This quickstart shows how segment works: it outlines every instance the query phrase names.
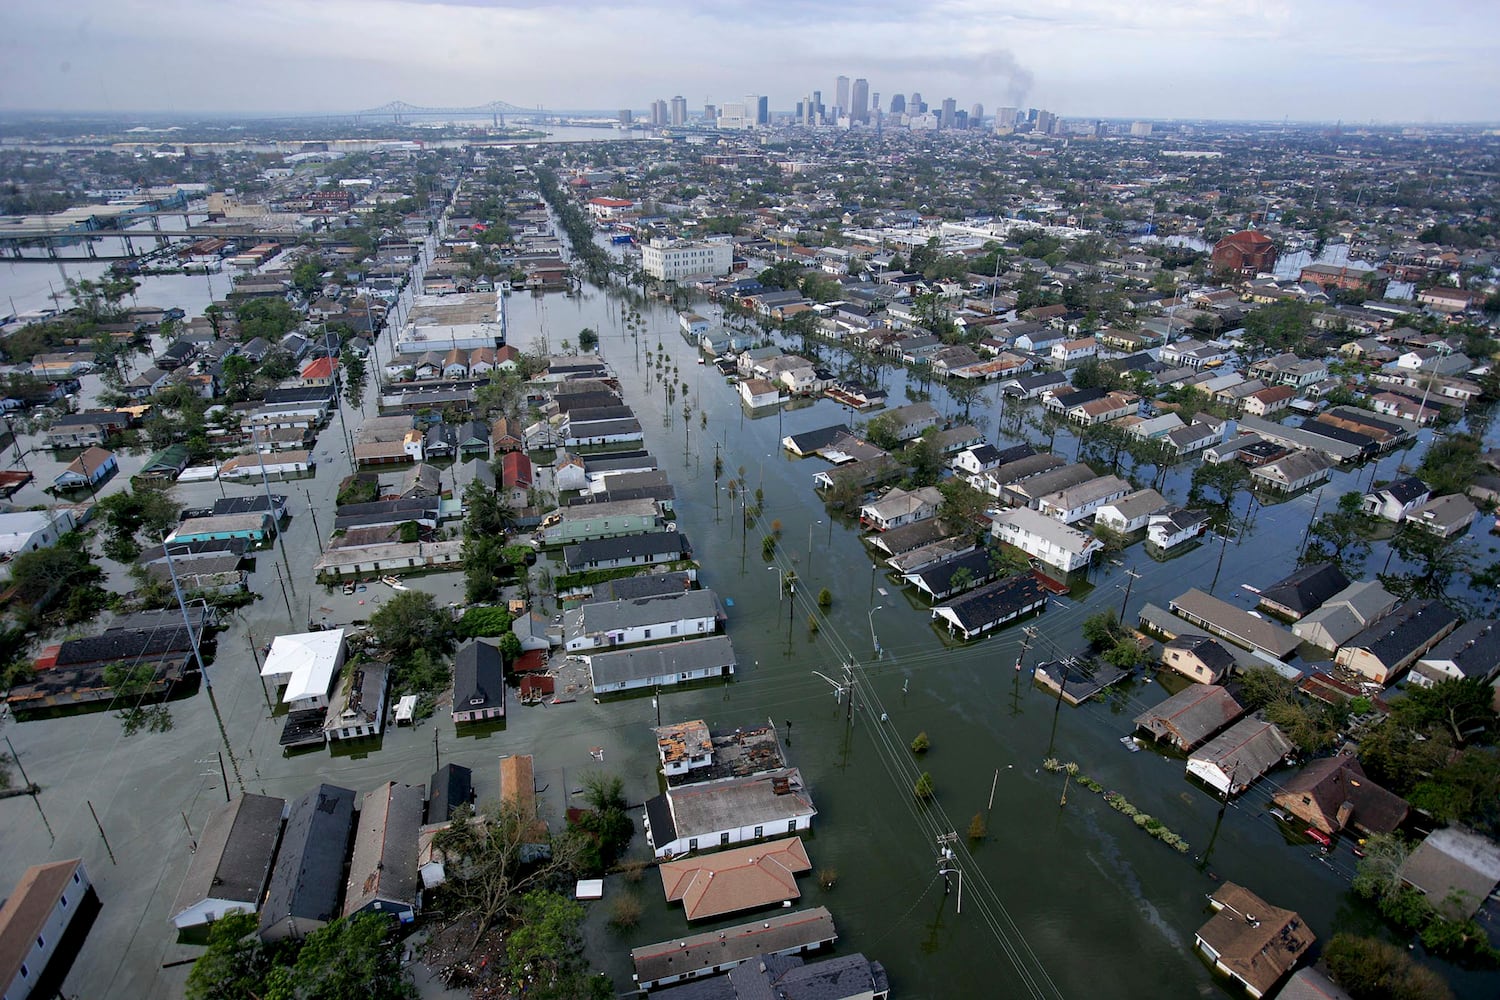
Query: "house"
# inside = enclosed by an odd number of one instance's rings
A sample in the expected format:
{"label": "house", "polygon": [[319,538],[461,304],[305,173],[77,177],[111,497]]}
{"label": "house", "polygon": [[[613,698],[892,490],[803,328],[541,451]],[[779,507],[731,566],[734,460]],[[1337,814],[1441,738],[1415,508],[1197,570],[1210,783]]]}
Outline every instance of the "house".
{"label": "house", "polygon": [[522,847],[522,861],[528,862],[549,856],[548,825],[540,817],[536,801],[535,767],[533,754],[510,754],[501,757],[499,764],[500,796],[502,803],[517,810],[522,818],[532,821],[520,832],[525,841]]}
{"label": "house", "polygon": [[380,661],[366,659],[340,671],[330,696],[323,727],[325,738],[330,741],[379,735],[385,716],[385,698],[387,691],[389,665]]}
{"label": "house", "polygon": [[1229,272],[1238,277],[1253,278],[1262,273],[1270,273],[1274,271],[1278,253],[1275,243],[1263,233],[1253,230],[1244,230],[1225,237],[1218,241],[1212,249],[1211,260],[1213,270],[1217,272]]}
{"label": "house", "polygon": [[687,921],[710,919],[748,910],[758,909],[801,898],[796,876],[812,870],[802,837],[795,837],[664,863],[658,866],[666,902],[682,902]]}
{"label": "house", "polygon": [[995,577],[996,571],[989,549],[971,547],[969,551],[940,560],[903,574],[903,579],[934,601],[942,600],[976,586],[987,583]]}
{"label": "house", "polygon": [[0,905],[0,995],[9,1000],[25,1000],[30,997],[37,981],[43,978],[54,955],[67,937],[78,914],[89,911],[85,901],[97,899],[81,857],[32,866],[26,870]]}
{"label": "house", "polygon": [[1185,427],[1170,431],[1165,435],[1165,441],[1175,455],[1185,456],[1204,450],[1222,442],[1223,433],[1222,428],[1203,422],[1200,415]]}
{"label": "house", "polygon": [[588,666],[592,688],[597,693],[607,693],[651,687],[676,685],[714,678],[726,678],[734,674],[736,662],[732,644],[728,636],[710,636],[635,649],[586,654],[584,658]]}
{"label": "house", "polygon": [[1467,497],[1459,493],[1430,499],[1416,506],[1407,514],[1406,522],[1441,538],[1450,538],[1467,530],[1477,514],[1477,509]]}
{"label": "house", "polygon": [[122,411],[87,411],[76,414],[64,414],[53,422],[42,438],[43,446],[54,450],[103,445],[110,437],[127,429],[130,424],[130,415]]}
{"label": "house", "polygon": [[782,399],[781,389],[775,384],[767,380],[759,378],[749,378],[741,381],[738,386],[738,391],[744,404],[751,409],[777,405]]}
{"label": "house", "polygon": [[1190,755],[1186,769],[1188,774],[1198,778],[1224,796],[1238,795],[1294,750],[1294,745],[1274,724],[1257,715],[1243,718]]}
{"label": "house", "polygon": [[1128,416],[1137,410],[1140,397],[1132,393],[1117,391],[1111,391],[1096,399],[1074,402],[1070,397],[1064,397],[1064,413],[1069,421],[1085,426],[1093,426]]}
{"label": "house", "polygon": [[[174,482],[190,462],[190,453],[185,444],[173,444],[153,454],[131,479],[135,480]],[[221,468],[221,478],[223,474],[224,464]]]}
{"label": "house", "polygon": [[88,488],[99,484],[119,470],[115,454],[98,446],[91,446],[71,462],[65,470],[54,478],[53,484],[56,489],[65,490]]}
{"label": "house", "polygon": [[1327,480],[1334,463],[1320,452],[1300,451],[1251,469],[1250,476],[1257,486],[1274,492],[1290,494]]}
{"label": "house", "polygon": [[1441,916],[1459,923],[1472,918],[1500,884],[1500,847],[1494,840],[1464,828],[1451,826],[1432,831],[1408,857],[1401,871],[1402,880],[1425,895]]}
{"label": "house", "polygon": [[356,791],[322,783],[292,804],[260,913],[259,936],[264,943],[300,939],[337,918],[345,853],[353,827]]}
{"label": "house", "polygon": [[1376,683],[1386,685],[1458,626],[1458,616],[1439,601],[1422,599],[1407,602],[1365,628],[1338,648],[1335,655],[1335,663]]}
{"label": "house", "polygon": [[646,598],[587,603],[563,614],[564,649],[569,652],[578,652],[607,647],[614,647],[715,634],[722,613],[717,596],[711,589],[680,592]]}
{"label": "house", "polygon": [[659,531],[601,539],[588,540],[564,549],[564,562],[569,573],[575,573],[635,566],[650,566],[676,562],[683,558],[686,542],[683,536],[676,531]]}
{"label": "house", "polygon": [[172,920],[178,930],[207,924],[236,912],[255,913],[259,907],[281,835],[281,824],[285,802],[282,798],[242,793],[214,813],[202,830],[174,904]]}
{"label": "house", "polygon": [[1376,516],[1388,521],[1397,522],[1404,520],[1410,512],[1430,498],[1430,491],[1426,484],[1416,477],[1408,476],[1397,479],[1380,489],[1364,495],[1360,508],[1367,514]]}
{"label": "house", "polygon": [[[1000,490],[1001,499],[1014,506],[1035,509],[1042,497],[1097,479],[1098,475],[1086,463],[1073,463],[1052,468],[1047,471],[1004,485]],[[993,473],[986,474],[985,479],[993,475],[997,480],[1010,474],[1011,466],[1003,466]],[[1011,464],[1012,466],[1029,465],[1043,458],[1056,462],[1053,456],[1039,456]]]}
{"label": "house", "polygon": [[637,534],[658,529],[661,525],[660,507],[656,501],[644,499],[605,502],[565,507],[547,515],[541,526],[542,541],[547,545],[565,544],[593,539]]}
{"label": "house", "polygon": [[1476,678],[1490,684],[1500,672],[1500,623],[1492,619],[1476,619],[1464,623],[1418,659],[1410,677],[1412,684],[1429,685],[1452,679]]}
{"label": "house", "polygon": [[1032,612],[1045,610],[1048,594],[1033,575],[1028,573],[998,581],[972,591],[946,604],[932,608],[931,617],[946,623],[949,634],[968,641]]}
{"label": "house", "polygon": [[449,762],[433,773],[428,788],[429,792],[426,813],[427,824],[448,824],[459,809],[474,802],[474,795],[471,769]]}
{"label": "house", "polygon": [[454,678],[452,716],[454,723],[472,722],[505,717],[505,688],[503,678],[503,659],[499,647],[475,638],[459,647],[453,656],[453,674]]}
{"label": "house", "polygon": [[[708,931],[632,949],[633,978],[642,992],[686,980],[694,980],[726,970],[765,966],[768,973],[780,957],[818,949],[838,940],[830,912],[822,906],[811,909],[781,913],[717,931]],[[797,996],[810,1000],[828,995],[816,979],[808,991]],[[888,987],[879,992],[857,993],[852,996],[881,1000],[888,996]],[[872,985],[885,982],[883,969],[877,977],[871,968]],[[768,988],[745,996],[776,997]],[[818,969],[827,964],[821,962],[807,968]]]}
{"label": "house", "polygon": [[1257,417],[1265,417],[1288,408],[1296,397],[1296,391],[1285,385],[1277,385],[1256,390],[1240,397],[1240,405],[1244,413]]}
{"label": "house", "polygon": [[345,919],[371,912],[393,914],[401,923],[410,923],[421,903],[417,866],[417,838],[422,819],[425,795],[423,786],[389,781],[364,795],[356,830],[343,908]]}
{"label": "house", "polygon": [[724,974],[665,989],[653,994],[659,1000],[741,1000],[745,998],[787,998],[791,1000],[889,1000],[889,979],[880,963],[871,961],[860,953],[808,963],[798,955],[761,954],[757,961],[744,961]]}
{"label": "house", "polygon": [[490,449],[496,456],[504,452],[521,450],[524,445],[523,429],[513,421],[505,418],[499,418],[492,424],[490,432]]}
{"label": "house", "polygon": [[1024,507],[1002,512],[992,522],[992,533],[997,539],[1067,573],[1088,565],[1096,552],[1102,551],[1103,543],[1093,535],[1080,531],[1036,511]]}
{"label": "house", "polygon": [[1166,551],[1202,535],[1206,529],[1209,519],[1208,512],[1182,509],[1175,509],[1151,515],[1148,520],[1147,541],[1160,550]]}
{"label": "house", "polygon": [[273,479],[280,480],[305,476],[313,470],[313,463],[309,452],[301,450],[289,450],[274,454],[251,454],[235,456],[219,466],[219,479],[224,480],[251,479]]}
{"label": "house", "polygon": [[1054,365],[1063,368],[1070,367],[1097,355],[1098,345],[1093,335],[1076,339],[1059,341],[1051,345],[1049,355]]}
{"label": "house", "polygon": [[1249,368],[1252,374],[1259,377],[1269,384],[1302,389],[1328,378],[1327,366],[1322,362],[1315,360],[1304,360],[1292,353],[1283,353],[1257,362]]}
{"label": "house", "polygon": [[1289,620],[1299,620],[1319,608],[1326,601],[1347,588],[1350,582],[1333,563],[1323,562],[1303,567],[1259,592],[1258,607]]}
{"label": "house", "polygon": [[1191,685],[1133,719],[1135,726],[1148,732],[1154,740],[1169,742],[1181,750],[1190,751],[1245,713],[1244,710],[1228,691],[1215,684]]}
{"label": "house", "polygon": [[1096,478],[1081,484],[1038,498],[1038,512],[1067,524],[1071,524],[1090,516],[1103,504],[1123,497],[1131,490],[1130,483],[1113,475]]}
{"label": "house", "polygon": [[1171,639],[1163,645],[1162,664],[1201,684],[1218,684],[1231,670],[1236,662],[1234,655],[1209,636],[1184,634]]}
{"label": "house", "polygon": [[886,425],[896,439],[903,442],[913,440],[919,437],[930,427],[939,426],[942,422],[942,417],[931,404],[924,402],[917,402],[886,411],[876,418]]}
{"label": "house", "polygon": [[1367,835],[1393,832],[1405,821],[1410,807],[1404,799],[1382,788],[1367,776],[1357,758],[1350,754],[1314,760],[1296,775],[1281,782],[1272,797],[1274,802],[1301,820],[1331,836],[1348,829]]}
{"label": "house", "polygon": [[1330,979],[1315,968],[1303,968],[1295,971],[1276,995],[1277,1000],[1355,1000],[1352,996],[1339,987]]}
{"label": "house", "polygon": [[1292,630],[1297,637],[1322,649],[1335,650],[1369,625],[1393,610],[1399,602],[1377,582],[1355,582],[1329,599],[1319,608],[1294,624]]}
{"label": "house", "polygon": [[253,545],[268,541],[275,533],[270,514],[263,511],[190,518],[180,523],[163,541],[167,544],[185,544],[198,541],[222,539],[244,539]]}
{"label": "house", "polygon": [[707,768],[713,764],[713,739],[705,722],[700,719],[658,727],[653,730],[657,739],[657,748],[663,774],[670,780],[674,777],[689,775],[693,770]]}
{"label": "house", "polygon": [[1169,602],[1169,610],[1186,620],[1247,649],[1260,651],[1280,660],[1286,660],[1296,649],[1300,641],[1286,628],[1194,588]]}
{"label": "house", "polygon": [[327,707],[333,680],[343,666],[346,651],[344,630],[340,629],[275,636],[264,660],[260,676],[271,679],[273,683],[286,685],[281,700],[294,711]]}
{"label": "house", "polygon": [[1245,888],[1226,881],[1210,897],[1210,904],[1217,913],[1195,933],[1195,946],[1206,954],[1216,969],[1241,984],[1253,998],[1267,996],[1313,945],[1316,939],[1297,913],[1272,906]]}
{"label": "house", "polygon": [[16,555],[50,547],[55,544],[62,536],[75,528],[76,524],[73,512],[65,507],[52,510],[30,511],[14,511],[0,514],[0,559],[8,560]]}
{"label": "house", "polygon": [[646,837],[657,859],[668,858],[686,852],[775,837],[810,829],[817,812],[797,768],[785,768],[759,774],[668,788],[665,793],[646,800],[644,816]]}
{"label": "house", "polygon": [[861,506],[859,513],[861,525],[877,531],[883,531],[935,517],[943,496],[936,487],[923,487],[909,492],[893,486],[877,501]]}
{"label": "house", "polygon": [[338,358],[330,356],[325,356],[308,361],[301,369],[299,375],[301,384],[311,386],[327,386],[333,384],[337,372]]}

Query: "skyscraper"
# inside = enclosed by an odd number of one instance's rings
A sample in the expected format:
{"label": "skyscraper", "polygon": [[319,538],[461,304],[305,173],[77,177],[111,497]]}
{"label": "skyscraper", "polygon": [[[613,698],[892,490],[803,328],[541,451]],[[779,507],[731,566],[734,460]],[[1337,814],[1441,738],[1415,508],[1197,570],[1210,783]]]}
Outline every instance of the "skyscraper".
{"label": "skyscraper", "polygon": [[914,91],[907,102],[906,109],[908,114],[914,115],[923,113],[926,109],[919,92]]}
{"label": "skyscraper", "polygon": [[651,124],[654,126],[663,126],[669,124],[668,106],[666,101],[661,99],[657,99],[652,102],[651,109]]}
{"label": "skyscraper", "polygon": [[867,80],[863,78],[857,78],[853,84],[849,116],[851,121],[868,122],[869,118],[869,85]]}
{"label": "skyscraper", "polygon": [[899,93],[891,97],[889,112],[893,115],[901,114],[906,112],[907,106],[906,97]]}
{"label": "skyscraper", "polygon": [[718,108],[713,103],[706,103],[704,109],[704,117],[707,122],[711,124],[716,120],[719,114]]}
{"label": "skyscraper", "polygon": [[618,122],[623,125],[628,125],[632,124],[633,118],[633,112],[629,109],[620,109],[618,112]]}
{"label": "skyscraper", "polygon": [[850,78],[841,75],[836,78],[835,101],[836,115],[850,114],[850,118],[854,117],[851,113],[852,106],[850,102]]}
{"label": "skyscraper", "polygon": [[825,119],[825,110],[820,90],[814,90],[811,95],[812,113],[812,120],[809,124],[816,125],[821,125]]}
{"label": "skyscraper", "polygon": [[684,97],[680,95],[672,97],[670,105],[670,125],[675,126],[684,126],[687,121],[687,103]]}
{"label": "skyscraper", "polygon": [[1014,107],[1002,107],[997,110],[993,125],[996,131],[1007,131],[1013,129],[1018,113],[1018,109]]}
{"label": "skyscraper", "polygon": [[977,129],[980,125],[984,116],[984,109],[982,103],[976,102],[972,107],[969,113],[969,122],[968,127]]}
{"label": "skyscraper", "polygon": [[956,123],[956,100],[952,98],[947,98],[943,100],[941,107],[941,114],[939,122],[939,127],[945,129],[951,129],[955,127]]}
{"label": "skyscraper", "polygon": [[756,125],[769,125],[769,100],[768,96],[762,95],[757,98],[756,105]]}

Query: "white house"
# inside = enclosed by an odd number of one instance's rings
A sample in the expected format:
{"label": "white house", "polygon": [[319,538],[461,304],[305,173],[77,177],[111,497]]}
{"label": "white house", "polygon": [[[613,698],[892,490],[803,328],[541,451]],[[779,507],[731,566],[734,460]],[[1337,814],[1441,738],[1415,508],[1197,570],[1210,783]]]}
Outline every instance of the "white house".
{"label": "white house", "polygon": [[1130,483],[1116,476],[1103,476],[1078,485],[1038,498],[1038,511],[1069,525],[1091,515],[1103,504],[1124,497],[1130,490]]}
{"label": "white house", "polygon": [[388,665],[382,662],[373,660],[361,662],[347,670],[340,671],[329,700],[323,729],[326,740],[355,739],[378,735],[382,730],[388,679]]}
{"label": "white house", "polygon": [[597,694],[669,686],[732,676],[736,665],[735,654],[729,636],[713,636],[616,651],[587,654],[583,657],[589,668],[591,685]]}
{"label": "white house", "polygon": [[738,386],[738,390],[745,405],[753,409],[778,404],[782,398],[781,390],[777,385],[767,380],[758,378],[749,378],[741,381]]}
{"label": "white house", "polygon": [[290,706],[293,711],[327,707],[334,678],[342,667],[346,653],[344,629],[339,628],[322,631],[276,636],[264,661],[260,676],[286,686],[281,700]]}
{"label": "white house", "polygon": [[563,614],[564,648],[571,653],[674,639],[711,636],[716,632],[720,613],[718,599],[713,590],[696,590],[651,597],[591,603]]}
{"label": "white house", "polygon": [[1416,508],[1430,499],[1430,489],[1417,477],[1403,477],[1363,497],[1361,507],[1364,512],[1388,521],[1401,522]]}
{"label": "white house", "polygon": [[1203,534],[1206,529],[1209,516],[1206,512],[1175,509],[1154,514],[1149,517],[1147,528],[1147,541],[1162,550],[1167,550],[1184,543]]}
{"label": "white house", "polygon": [[1279,493],[1291,493],[1328,479],[1333,463],[1320,452],[1298,451],[1272,462],[1251,469],[1250,476],[1256,485]]}
{"label": "white house", "polygon": [[70,463],[68,467],[54,478],[54,486],[61,490],[78,489],[96,485],[106,479],[119,468],[115,455],[106,449],[95,446],[87,449]]}
{"label": "white house", "polygon": [[665,858],[685,852],[702,850],[808,831],[817,812],[798,769],[786,768],[754,775],[679,786],[645,802],[645,832],[656,858]]}
{"label": "white house", "polygon": [[0,906],[0,995],[7,1000],[26,1000],[32,992],[92,888],[82,860],[76,858],[33,866],[27,869]]}
{"label": "white house", "polygon": [[657,747],[663,773],[669,777],[680,776],[711,765],[713,760],[713,746],[710,732],[704,720],[692,720],[686,722],[657,727],[654,731],[657,738]]}
{"label": "white house", "polygon": [[65,507],[52,510],[32,511],[22,511],[0,514],[0,559],[7,560],[21,553],[31,552],[54,545],[61,536],[72,530],[76,525],[73,512]]}
{"label": "white house", "polygon": [[1275,725],[1257,716],[1247,716],[1190,755],[1186,769],[1187,773],[1198,778],[1221,794],[1238,795],[1294,750],[1294,746]]}
{"label": "white house", "polygon": [[1430,499],[1414,507],[1407,516],[1408,522],[1442,538],[1448,538],[1466,531],[1476,517],[1477,509],[1469,499],[1461,494],[1452,494]]}
{"label": "white house", "polygon": [[929,519],[935,516],[942,501],[942,495],[936,487],[924,487],[909,492],[893,486],[880,500],[861,506],[859,513],[862,524],[879,531],[885,531],[908,524]]}
{"label": "white house", "polygon": [[214,813],[202,830],[174,904],[172,921],[178,930],[210,923],[236,912],[255,913],[260,905],[280,836],[285,803],[282,798],[243,793]]}
{"label": "white house", "polygon": [[683,333],[693,341],[697,341],[711,329],[712,324],[707,318],[692,312],[679,313],[679,324]]}
{"label": "white house", "polygon": [[1162,511],[1169,504],[1155,489],[1143,489],[1099,505],[1095,512],[1095,523],[1123,533],[1130,533],[1148,526],[1151,516]]}
{"label": "white house", "polygon": [[1019,508],[1001,513],[992,523],[992,533],[999,540],[1066,572],[1088,565],[1095,553],[1103,549],[1103,543],[1092,535],[1082,532],[1030,508]]}
{"label": "white house", "polygon": [[1061,341],[1051,344],[1050,357],[1053,363],[1060,367],[1069,367],[1089,358],[1097,355],[1098,345],[1093,336]]}

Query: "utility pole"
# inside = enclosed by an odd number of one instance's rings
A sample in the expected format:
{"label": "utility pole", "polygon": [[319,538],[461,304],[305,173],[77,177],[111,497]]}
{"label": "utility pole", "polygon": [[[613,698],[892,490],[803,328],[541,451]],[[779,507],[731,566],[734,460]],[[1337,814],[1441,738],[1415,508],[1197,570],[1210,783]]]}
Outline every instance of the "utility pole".
{"label": "utility pole", "polygon": [[1299,564],[1310,539],[1310,532],[1317,519],[1323,489],[1321,487],[1315,497],[1315,503],[1311,517],[1305,530],[1301,546],[1299,548]]}
{"label": "utility pole", "polygon": [[434,722],[434,743],[435,765],[435,770],[441,770],[441,763],[439,743],[439,731],[436,722]]}
{"label": "utility pole", "polygon": [[221,771],[221,778],[223,782],[227,805],[231,800],[224,759],[222,751],[217,751],[218,760]]}
{"label": "utility pole", "polygon": [[309,505],[308,509],[314,525],[315,534],[320,553],[320,555],[325,551],[322,539],[321,532],[316,516],[315,508],[310,493],[310,489],[305,488],[305,492]]}
{"label": "utility pole", "polygon": [[[255,643],[253,635],[247,627],[247,640],[256,668],[258,676],[262,669],[259,653]],[[265,684],[264,677],[259,677],[258,683],[262,691],[269,713],[274,714],[274,708],[271,703]]]}
{"label": "utility pole", "polygon": [[289,618],[289,622],[295,627],[295,620],[289,600],[286,587],[286,582],[282,575],[280,564],[273,562],[282,592]]}
{"label": "utility pole", "polygon": [[944,834],[940,834],[937,838],[938,858],[937,856],[938,874],[943,877],[945,885],[945,895],[952,891],[951,875],[956,875],[958,884],[957,913],[961,915],[963,875],[962,870],[959,866],[952,846],[957,840],[957,835],[954,831]]}
{"label": "utility pole", "polygon": [[90,800],[86,800],[87,805],[93,818],[112,864],[118,864],[116,860],[96,812]]}
{"label": "utility pole", "polygon": [[1120,620],[1123,624],[1126,618],[1126,610],[1129,598],[1134,581],[1140,578],[1141,574],[1134,570],[1127,568],[1124,573],[1128,578],[1128,580],[1120,612]]}

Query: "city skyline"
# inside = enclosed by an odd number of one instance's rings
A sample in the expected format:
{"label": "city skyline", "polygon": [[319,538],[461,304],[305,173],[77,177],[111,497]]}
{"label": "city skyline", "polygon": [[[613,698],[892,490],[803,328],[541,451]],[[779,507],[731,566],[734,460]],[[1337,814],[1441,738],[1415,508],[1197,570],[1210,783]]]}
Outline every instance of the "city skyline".
{"label": "city skyline", "polygon": [[[581,0],[587,10],[560,27],[553,9],[534,0],[490,4],[481,0],[329,0],[312,6],[287,0],[243,0],[231,24],[205,14],[225,9],[193,0],[80,0],[64,5],[22,0],[7,6],[0,104],[5,110],[215,112],[347,112],[400,99],[427,106],[471,106],[497,99],[560,110],[648,108],[653,98],[683,95],[692,109],[767,93],[773,110],[787,112],[812,89],[833,95],[837,77],[868,81],[869,93],[927,93],[931,104],[953,96],[961,107],[1037,106],[1080,117],[1334,120],[1400,122],[1493,120],[1500,75],[1492,39],[1500,36],[1500,10],[1437,0],[1415,11],[1332,0],[1264,0],[1248,13],[1240,5],[1169,0],[1138,12],[1098,0],[1059,5],[1020,0],[1002,7],[973,0],[943,0],[916,10],[882,0],[848,19],[833,4],[772,2],[747,23],[719,5],[690,9]],[[805,33],[787,27],[826,21],[838,29]]]}

